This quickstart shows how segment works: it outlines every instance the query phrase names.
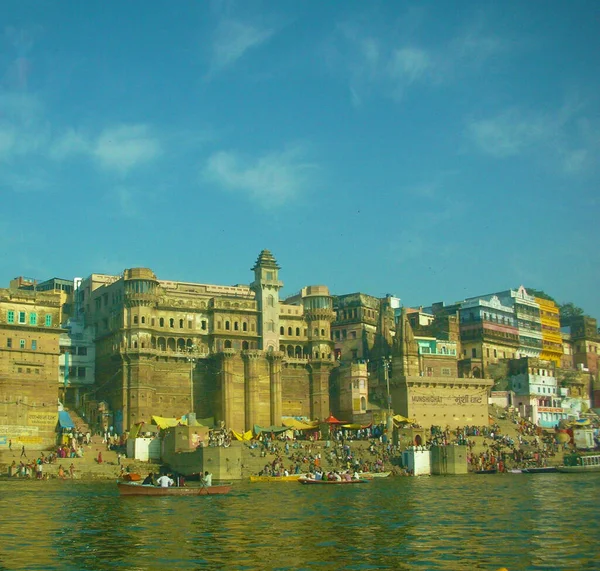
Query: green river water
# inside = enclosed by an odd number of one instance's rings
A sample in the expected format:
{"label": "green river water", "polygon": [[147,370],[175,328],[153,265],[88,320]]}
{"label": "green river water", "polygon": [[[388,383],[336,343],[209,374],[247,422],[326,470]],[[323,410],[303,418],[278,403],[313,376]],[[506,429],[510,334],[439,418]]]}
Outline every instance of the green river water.
{"label": "green river water", "polygon": [[120,497],[114,483],[70,481],[0,481],[0,570],[184,570],[207,569],[248,570],[368,570],[372,569],[483,570],[599,570],[600,518],[597,505],[600,498],[600,474],[558,474],[476,475],[448,477],[391,478],[356,486],[303,486],[297,483],[260,484],[238,483],[229,495],[208,497]]}

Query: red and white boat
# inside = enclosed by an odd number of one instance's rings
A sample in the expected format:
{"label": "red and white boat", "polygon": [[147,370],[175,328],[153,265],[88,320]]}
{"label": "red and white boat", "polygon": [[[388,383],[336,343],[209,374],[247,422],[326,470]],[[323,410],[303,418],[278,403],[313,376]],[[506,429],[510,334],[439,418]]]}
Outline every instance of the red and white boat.
{"label": "red and white boat", "polygon": [[121,495],[152,496],[192,496],[215,495],[228,494],[231,490],[231,485],[199,486],[184,486],[180,487],[176,486],[164,487],[149,485],[144,485],[138,482],[117,481],[118,489]]}

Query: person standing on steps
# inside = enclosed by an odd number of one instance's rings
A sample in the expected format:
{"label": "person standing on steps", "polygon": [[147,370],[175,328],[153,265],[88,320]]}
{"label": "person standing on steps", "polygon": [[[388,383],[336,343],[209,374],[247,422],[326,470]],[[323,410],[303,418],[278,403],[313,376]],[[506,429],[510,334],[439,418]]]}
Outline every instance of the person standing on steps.
{"label": "person standing on steps", "polygon": [[23,444],[21,453],[20,458],[25,457],[27,459],[28,459],[25,451],[25,447]]}

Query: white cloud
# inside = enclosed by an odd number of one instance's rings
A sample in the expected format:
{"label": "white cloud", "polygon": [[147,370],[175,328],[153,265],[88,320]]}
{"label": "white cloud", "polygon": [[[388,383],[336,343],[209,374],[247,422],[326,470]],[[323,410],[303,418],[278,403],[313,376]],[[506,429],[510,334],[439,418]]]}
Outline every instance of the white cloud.
{"label": "white cloud", "polygon": [[330,66],[336,70],[341,69],[350,75],[350,91],[353,104],[357,105],[362,102],[364,93],[377,91],[397,99],[401,98],[407,89],[418,85],[437,86],[453,81],[459,76],[477,71],[490,58],[509,51],[510,44],[500,38],[483,34],[478,26],[442,44],[424,47],[415,40],[413,31],[407,32],[399,42],[396,35],[392,38],[381,33],[370,35],[364,32],[361,26],[348,21],[337,25],[331,41],[327,46],[326,54]]}
{"label": "white cloud", "polygon": [[589,123],[585,118],[579,118],[579,114],[584,110],[581,106],[568,104],[553,113],[527,112],[511,109],[490,117],[467,121],[465,135],[477,151],[498,159],[504,159],[525,154],[536,157],[556,167],[564,173],[570,175],[582,174],[593,167],[600,153],[600,138],[590,136]]}
{"label": "white cloud", "polygon": [[273,34],[275,30],[233,20],[224,20],[217,27],[212,47],[211,68],[211,72],[222,70],[235,64],[248,50],[258,47],[269,39]]}
{"label": "white cloud", "polygon": [[388,64],[388,72],[390,76],[396,80],[409,84],[413,83],[424,77],[432,65],[431,58],[424,50],[415,48],[401,48],[393,51]]}
{"label": "white cloud", "polygon": [[264,207],[277,207],[293,199],[305,190],[308,180],[308,171],[315,168],[315,165],[301,161],[301,152],[297,149],[287,151],[270,153],[253,160],[244,158],[235,153],[223,151],[215,153],[209,157],[203,172],[204,178],[214,182],[223,189],[242,193],[247,195]]}
{"label": "white cloud", "polygon": [[71,128],[60,136],[55,138],[48,152],[50,158],[54,160],[60,161],[75,155],[86,154],[91,153],[91,143],[83,134]]}
{"label": "white cloud", "polygon": [[148,127],[144,125],[123,125],[104,130],[95,142],[92,151],[92,155],[101,167],[119,172],[123,174],[140,164],[149,162],[161,154],[161,148],[158,139],[151,135]]}
{"label": "white cloud", "polygon": [[554,129],[552,123],[542,117],[531,116],[527,117],[522,116],[513,109],[491,118],[470,121],[467,126],[467,135],[481,152],[499,158],[507,157],[519,154],[551,135]]}

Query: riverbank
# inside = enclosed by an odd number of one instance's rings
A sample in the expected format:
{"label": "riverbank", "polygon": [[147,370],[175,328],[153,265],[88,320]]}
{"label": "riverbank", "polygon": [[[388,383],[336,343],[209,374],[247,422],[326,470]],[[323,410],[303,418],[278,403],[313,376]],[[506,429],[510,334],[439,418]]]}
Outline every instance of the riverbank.
{"label": "riverbank", "polygon": [[[285,452],[285,443],[276,441],[274,452],[262,453],[260,448],[251,448],[245,444],[236,442],[231,445],[242,447],[242,477],[247,480],[251,474],[257,474],[267,466],[278,462],[292,473],[298,463],[302,472],[308,471],[315,458],[319,458],[319,464],[325,470],[340,469],[348,467],[344,459],[348,453],[362,465],[375,465],[378,461],[381,469],[392,471],[392,475],[399,475],[403,473],[399,466],[398,453],[388,457],[385,444],[377,443],[372,448],[372,441],[357,441],[347,440],[343,443],[347,450],[343,451],[340,443],[323,441],[288,443],[289,449]],[[95,436],[90,445],[83,445],[83,457],[56,459],[53,463],[43,464],[43,478],[58,479],[62,467],[66,480],[71,478],[69,467],[73,464],[73,479],[90,480],[114,480],[124,473],[138,473],[144,476],[150,472],[156,472],[161,468],[161,463],[143,462],[121,456],[114,451],[108,449],[99,436]],[[498,427],[497,433],[514,441],[516,449],[532,454],[536,454],[536,448],[532,444],[535,437],[526,437],[520,445],[518,426],[508,419],[503,419],[501,414],[494,414],[493,421]],[[12,462],[18,467],[21,461],[32,464],[40,457],[41,451],[28,451],[22,459],[20,450],[2,450],[0,454],[0,474],[7,476]],[[509,450],[487,436],[469,436],[472,456],[485,455],[497,449]],[[563,464],[563,449],[559,449],[543,460],[546,465],[553,466]],[[99,452],[102,454],[102,464],[97,461]],[[33,471],[31,478],[36,478]]]}

